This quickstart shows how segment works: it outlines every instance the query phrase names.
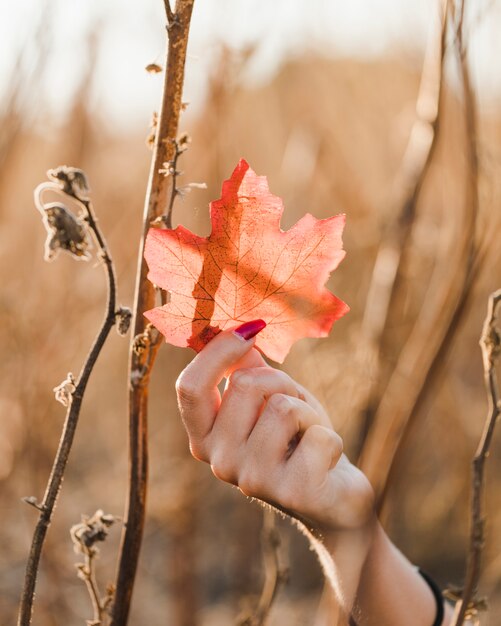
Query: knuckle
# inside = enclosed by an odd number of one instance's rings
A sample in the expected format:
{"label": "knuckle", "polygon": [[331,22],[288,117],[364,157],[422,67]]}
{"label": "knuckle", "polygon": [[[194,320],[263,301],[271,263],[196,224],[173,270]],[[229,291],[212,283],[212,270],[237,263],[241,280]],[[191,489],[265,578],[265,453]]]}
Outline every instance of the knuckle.
{"label": "knuckle", "polygon": [[296,387],[296,385],[290,376],[285,372],[281,370],[273,370],[273,373],[276,378],[285,386],[287,386],[291,385],[295,387]]}
{"label": "knuckle", "polygon": [[280,370],[272,370],[271,373],[268,367],[266,371],[261,373],[265,386],[269,387],[270,385],[278,391],[279,389],[291,396],[295,396],[299,395],[296,384],[288,374]]}
{"label": "knuckle", "polygon": [[224,482],[232,484],[237,484],[236,473],[232,460],[225,454],[217,453],[211,459],[211,469],[215,477]]}
{"label": "knuckle", "polygon": [[197,460],[202,461],[207,461],[207,457],[204,445],[200,442],[190,439],[189,443],[189,447],[191,455]]}
{"label": "knuckle", "polygon": [[310,426],[307,432],[311,442],[315,445],[324,450],[334,459],[337,461],[341,456],[343,452],[343,441],[339,434],[332,429],[324,426],[315,424],[315,425]]}
{"label": "knuckle", "polygon": [[287,416],[292,412],[294,408],[290,399],[287,395],[279,393],[271,395],[267,403],[270,410],[279,415],[283,416]]}
{"label": "knuckle", "polygon": [[278,498],[279,502],[283,507],[289,511],[294,512],[300,512],[302,507],[301,506],[298,497],[297,488],[292,488],[289,486],[284,486],[281,490]]}
{"label": "knuckle", "polygon": [[184,370],[177,379],[175,387],[178,399],[180,404],[193,404],[197,399],[199,392],[199,386],[196,380],[189,374],[188,370]]}
{"label": "knuckle", "polygon": [[254,378],[252,374],[252,370],[248,369],[241,369],[234,372],[230,377],[230,384],[232,389],[242,394],[246,394],[253,389],[255,385]]}
{"label": "knuckle", "polygon": [[256,467],[249,467],[241,471],[238,477],[238,486],[244,495],[251,497],[259,497],[263,495],[263,484]]}
{"label": "knuckle", "polygon": [[307,432],[310,438],[316,441],[320,445],[332,445],[333,439],[333,435],[337,434],[331,429],[319,424],[313,424],[308,428]]}
{"label": "knuckle", "polygon": [[340,435],[336,432],[335,431],[331,431],[331,438],[333,450],[333,453],[338,456],[342,456],[344,449],[344,445],[343,440]]}

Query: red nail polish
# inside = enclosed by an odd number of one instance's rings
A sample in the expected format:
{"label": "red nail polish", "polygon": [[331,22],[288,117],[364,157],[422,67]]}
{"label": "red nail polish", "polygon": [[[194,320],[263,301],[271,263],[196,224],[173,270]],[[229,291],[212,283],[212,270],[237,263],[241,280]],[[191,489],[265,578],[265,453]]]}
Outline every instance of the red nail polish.
{"label": "red nail polish", "polygon": [[236,328],[233,332],[235,333],[244,339],[247,340],[251,339],[266,327],[266,323],[261,319],[249,321]]}

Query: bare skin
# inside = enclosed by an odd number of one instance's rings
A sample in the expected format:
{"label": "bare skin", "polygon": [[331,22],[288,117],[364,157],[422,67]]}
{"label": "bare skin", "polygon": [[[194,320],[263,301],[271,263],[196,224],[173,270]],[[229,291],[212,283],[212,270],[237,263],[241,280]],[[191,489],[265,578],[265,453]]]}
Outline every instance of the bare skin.
{"label": "bare skin", "polygon": [[[342,440],[332,427],[330,419],[316,398],[286,374],[268,366],[258,351],[254,349],[255,338],[245,340],[235,332],[225,331],[216,336],[193,360],[179,376],[176,386],[181,414],[188,433],[191,453],[197,459],[209,463],[216,478],[238,487],[243,494],[269,503],[293,517],[309,537],[345,615],[353,612],[360,626],[430,626],[435,620],[436,604],[430,589],[411,563],[393,546],[377,520],[374,510],[374,494],[367,477],[344,456]],[[450,624],[451,612],[447,607],[443,626]],[[217,386],[225,378],[226,386],[222,397]]]}

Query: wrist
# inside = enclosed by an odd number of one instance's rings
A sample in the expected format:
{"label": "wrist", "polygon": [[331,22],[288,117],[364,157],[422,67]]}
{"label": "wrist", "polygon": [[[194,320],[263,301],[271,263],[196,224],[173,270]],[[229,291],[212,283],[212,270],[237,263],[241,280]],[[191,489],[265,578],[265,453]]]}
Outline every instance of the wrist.
{"label": "wrist", "polygon": [[333,558],[346,546],[352,547],[354,544],[360,547],[358,551],[363,557],[363,561],[370,557],[371,552],[373,551],[375,543],[378,539],[380,524],[374,511],[364,522],[357,526],[345,528],[338,528],[325,526],[319,527],[316,534],[327,550],[331,554]]}
{"label": "wrist", "polygon": [[327,579],[333,589],[339,605],[348,616],[356,601],[361,578],[367,562],[371,557],[378,539],[380,525],[375,514],[374,514],[362,524],[355,528],[316,528],[309,532],[312,545],[317,554]]}

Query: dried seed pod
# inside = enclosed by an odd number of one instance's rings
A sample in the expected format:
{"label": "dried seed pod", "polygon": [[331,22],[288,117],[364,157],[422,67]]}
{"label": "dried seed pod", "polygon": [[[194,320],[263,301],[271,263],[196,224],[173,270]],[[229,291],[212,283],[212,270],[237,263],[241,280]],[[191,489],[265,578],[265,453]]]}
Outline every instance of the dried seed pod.
{"label": "dried seed pod", "polygon": [[58,202],[53,202],[44,205],[43,216],[44,225],[47,231],[47,238],[45,244],[45,260],[52,261],[57,257],[60,249],[68,252],[78,259],[86,260],[90,257],[89,250],[92,245],[85,222],[76,216],[62,204]]}
{"label": "dried seed pod", "polygon": [[130,308],[121,306],[115,313],[115,317],[117,325],[117,331],[120,336],[125,336],[129,329],[132,317],[132,312]]}
{"label": "dried seed pod", "polygon": [[114,515],[106,514],[99,508],[92,517],[82,516],[82,522],[71,527],[70,533],[74,546],[75,552],[91,555],[96,555],[99,551],[95,543],[104,541],[108,534],[108,529],[118,520]]}
{"label": "dried seed pod", "polygon": [[188,134],[187,132],[182,132],[179,136],[177,140],[177,146],[179,151],[182,152],[186,150],[191,142],[191,138]]}
{"label": "dried seed pod", "polygon": [[90,192],[90,190],[85,173],[80,169],[73,167],[63,165],[47,171],[47,175],[49,179],[61,185],[64,192],[80,199],[87,199]]}
{"label": "dried seed pod", "polygon": [[76,389],[76,382],[73,375],[70,371],[64,380],[57,386],[53,389],[55,396],[56,401],[60,402],[63,406],[68,407],[71,403],[72,395]]}

